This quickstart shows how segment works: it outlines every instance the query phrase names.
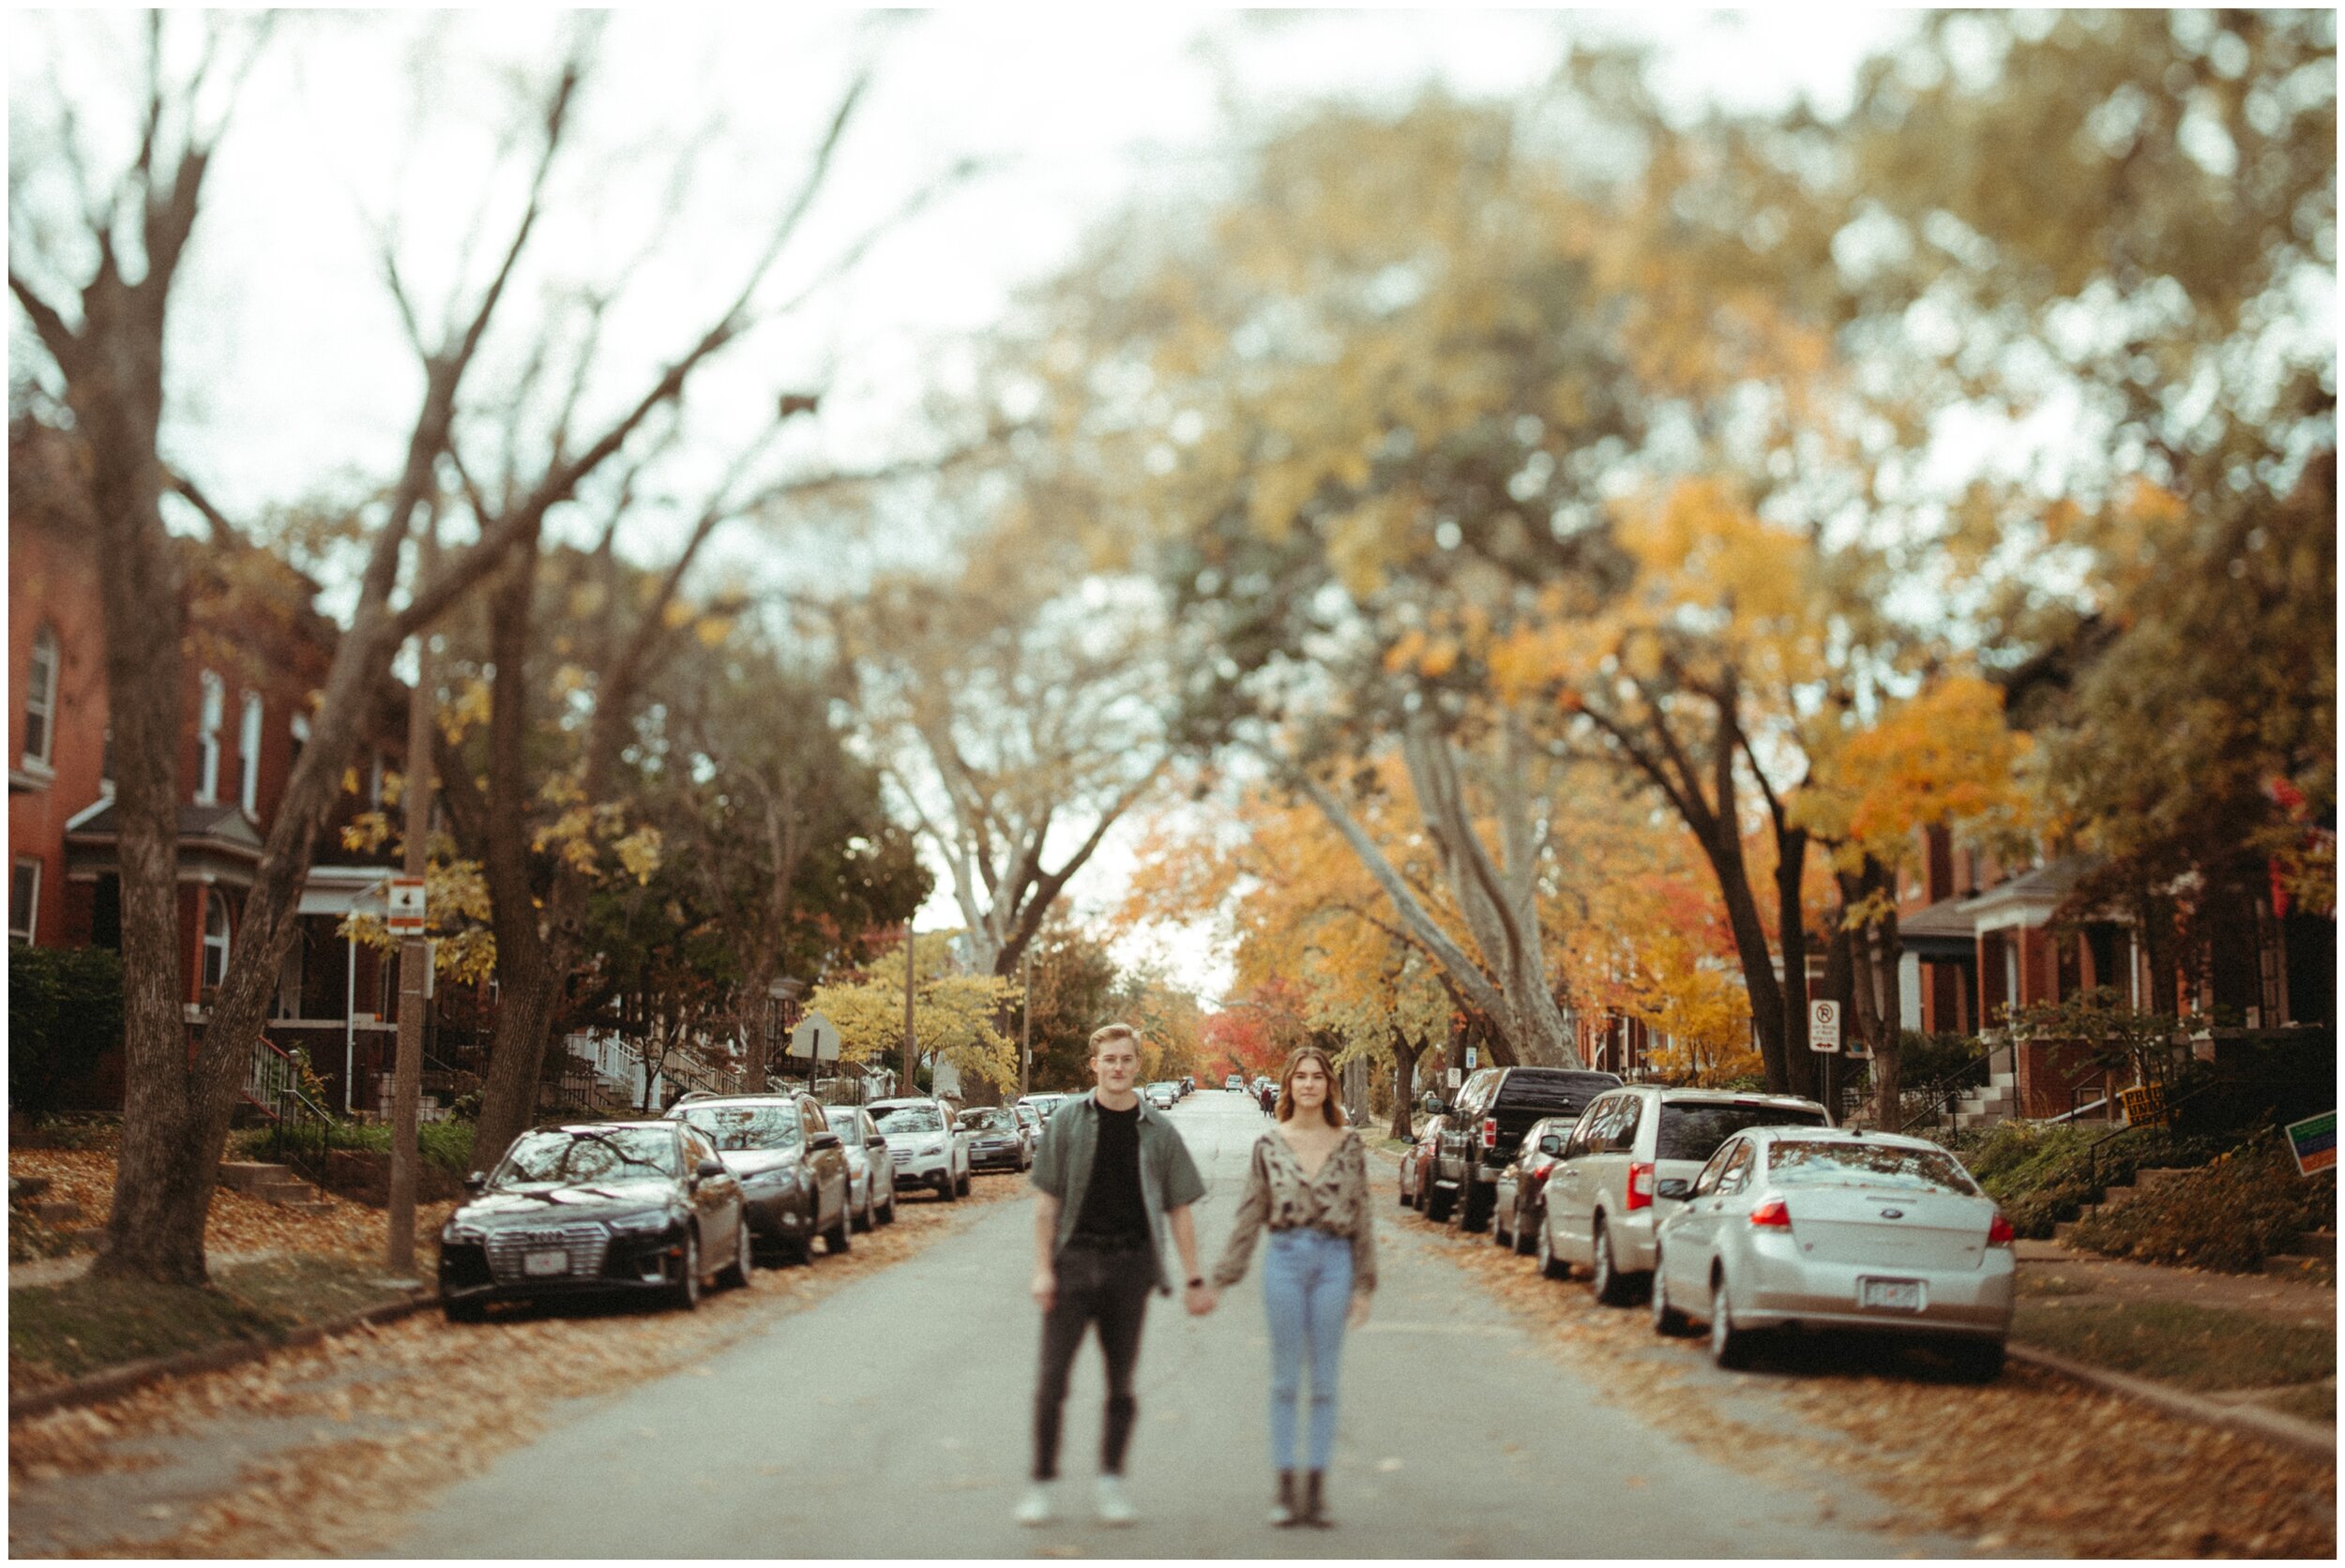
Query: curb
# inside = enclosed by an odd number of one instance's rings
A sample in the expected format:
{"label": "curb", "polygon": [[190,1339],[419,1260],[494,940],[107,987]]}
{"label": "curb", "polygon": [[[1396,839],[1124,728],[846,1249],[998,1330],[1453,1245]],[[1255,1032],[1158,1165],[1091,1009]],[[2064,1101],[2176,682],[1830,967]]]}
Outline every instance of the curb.
{"label": "curb", "polygon": [[223,1369],[264,1358],[283,1349],[302,1347],[369,1325],[392,1321],[438,1304],[436,1292],[425,1292],[369,1308],[325,1323],[299,1325],[279,1339],[242,1340],[171,1357],[155,1358],[106,1370],[48,1390],[9,1398],[8,1422],[108,1399],[167,1379]]}
{"label": "curb", "polygon": [[2006,1343],[2008,1356],[2156,1408],[2184,1419],[2225,1428],[2334,1463],[2337,1455],[2337,1439],[2334,1430],[2303,1420],[2256,1407],[2227,1405],[2162,1384],[2085,1364],[2015,1341]]}

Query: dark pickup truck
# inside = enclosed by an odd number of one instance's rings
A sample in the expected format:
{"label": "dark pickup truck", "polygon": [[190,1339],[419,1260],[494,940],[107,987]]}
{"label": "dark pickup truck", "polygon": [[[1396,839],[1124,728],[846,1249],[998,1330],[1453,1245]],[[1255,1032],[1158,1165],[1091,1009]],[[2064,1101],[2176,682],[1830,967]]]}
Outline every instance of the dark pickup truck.
{"label": "dark pickup truck", "polygon": [[1498,1175],[1514,1154],[1527,1128],[1544,1117],[1576,1117],[1596,1096],[1623,1083],[1619,1076],[1604,1071],[1519,1066],[1480,1068],[1465,1080],[1453,1103],[1445,1107],[1450,1120],[1439,1138],[1425,1210],[1430,1219],[1445,1222],[1462,1199],[1460,1219],[1464,1229],[1478,1232],[1490,1223]]}

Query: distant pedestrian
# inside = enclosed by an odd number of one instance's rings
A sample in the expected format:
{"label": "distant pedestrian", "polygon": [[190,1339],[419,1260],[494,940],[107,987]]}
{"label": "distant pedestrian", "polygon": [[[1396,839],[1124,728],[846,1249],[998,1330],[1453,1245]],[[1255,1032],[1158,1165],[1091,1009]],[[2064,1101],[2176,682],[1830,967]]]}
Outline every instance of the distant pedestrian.
{"label": "distant pedestrian", "polygon": [[1261,1108],[1264,1116],[1270,1116],[1274,1113],[1276,1105],[1276,1093],[1270,1085],[1264,1084],[1261,1089],[1259,1094]]}
{"label": "distant pedestrian", "polygon": [[1090,1037],[1096,1092],[1071,1099],[1055,1112],[1036,1153],[1030,1179],[1038,1190],[1033,1294],[1043,1314],[1030,1485],[1015,1515],[1021,1525],[1040,1526],[1054,1518],[1053,1491],[1068,1375],[1086,1333],[1096,1324],[1108,1375],[1096,1511],[1102,1523],[1128,1526],[1137,1516],[1123,1486],[1126,1453],[1137,1416],[1134,1376],[1149,1293],[1171,1290],[1163,1259],[1168,1229],[1187,1281],[1185,1303],[1192,1315],[1209,1311],[1214,1296],[1200,1274],[1192,1206],[1205,1188],[1179,1132],[1133,1091],[1140,1065],[1138,1034],[1128,1026],[1112,1023]]}
{"label": "distant pedestrian", "polygon": [[[1213,1281],[1217,1291],[1243,1279],[1260,1229],[1270,1229],[1263,1280],[1272,1363],[1270,1426],[1272,1459],[1278,1475],[1271,1523],[1326,1526],[1324,1476],[1334,1443],[1340,1354],[1345,1328],[1365,1323],[1377,1274],[1365,1147],[1334,1099],[1332,1063],[1324,1050],[1306,1047],[1290,1057],[1278,1086],[1278,1124],[1257,1139],[1246,1189]],[[1307,1358],[1310,1383],[1310,1415],[1304,1481],[1298,1496],[1295,1472],[1299,1399]]]}

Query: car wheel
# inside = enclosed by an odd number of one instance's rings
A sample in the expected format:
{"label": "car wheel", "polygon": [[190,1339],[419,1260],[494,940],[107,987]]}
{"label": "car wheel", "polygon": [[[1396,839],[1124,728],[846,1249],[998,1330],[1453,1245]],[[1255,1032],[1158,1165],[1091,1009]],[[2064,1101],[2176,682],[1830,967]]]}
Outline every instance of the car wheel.
{"label": "car wheel", "polygon": [[1543,1206],[1531,1214],[1526,1224],[1518,1222],[1512,1232],[1513,1249],[1518,1256],[1528,1256],[1533,1250],[1534,1244],[1533,1236],[1540,1229],[1544,1229],[1545,1215]]}
{"label": "car wheel", "polygon": [[445,1300],[443,1304],[444,1319],[451,1323],[478,1323],[486,1319],[486,1302],[477,1299]]}
{"label": "car wheel", "polygon": [[959,1181],[958,1187],[958,1195],[964,1197],[971,1193],[973,1182],[973,1172],[968,1169],[964,1169]]}
{"label": "car wheel", "polygon": [[736,1223],[735,1257],[719,1276],[728,1287],[744,1288],[749,1284],[754,1266],[753,1244],[745,1214]]}
{"label": "car wheel", "polygon": [[1596,1221],[1592,1240],[1593,1281],[1597,1302],[1608,1306],[1624,1306],[1631,1302],[1631,1289],[1627,1277],[1619,1272],[1605,1221],[1599,1217]]}
{"label": "car wheel", "polygon": [[1944,1351],[1960,1380],[1986,1384],[1994,1381],[2003,1372],[2006,1357],[2005,1342],[1964,1338],[1949,1342]]}
{"label": "car wheel", "polygon": [[1536,1254],[1540,1274],[1547,1279],[1559,1281],[1567,1280],[1570,1275],[1570,1265],[1554,1253],[1548,1227],[1543,1223],[1539,1229],[1536,1244]]}
{"label": "car wheel", "polygon": [[867,1187],[863,1203],[853,1223],[852,1229],[858,1233],[869,1233],[875,1226],[874,1209],[870,1192]]}
{"label": "car wheel", "polygon": [[1469,1178],[1460,1196],[1458,1206],[1460,1229],[1465,1231],[1478,1233],[1491,1223],[1494,1207],[1494,1193],[1486,1199],[1482,1187]]}
{"label": "car wheel", "polygon": [[1724,1369],[1740,1369],[1750,1364],[1752,1348],[1752,1332],[1738,1327],[1733,1323],[1726,1281],[1722,1274],[1714,1278],[1712,1286],[1710,1327],[1710,1351],[1715,1364]]}
{"label": "car wheel", "polygon": [[1690,1323],[1686,1316],[1669,1304],[1660,1260],[1657,1251],[1656,1264],[1652,1278],[1650,1301],[1652,1324],[1656,1334],[1667,1337],[1683,1336],[1690,1330]]}
{"label": "car wheel", "polygon": [[1424,1215],[1434,1224],[1445,1224],[1450,1217],[1455,1201],[1455,1195],[1445,1191],[1436,1184],[1429,1184],[1424,1193]]}
{"label": "car wheel", "polygon": [[938,1178],[936,1190],[940,1199],[948,1202],[957,1200],[960,1195],[957,1184],[948,1172]]}
{"label": "car wheel", "polygon": [[703,1286],[699,1245],[696,1232],[688,1229],[685,1241],[680,1280],[671,1287],[670,1303],[684,1311],[694,1311],[700,1303]]}
{"label": "car wheel", "polygon": [[882,1225],[892,1225],[896,1218],[896,1199],[894,1190],[891,1183],[888,1199],[885,1206],[878,1211],[878,1223]]}

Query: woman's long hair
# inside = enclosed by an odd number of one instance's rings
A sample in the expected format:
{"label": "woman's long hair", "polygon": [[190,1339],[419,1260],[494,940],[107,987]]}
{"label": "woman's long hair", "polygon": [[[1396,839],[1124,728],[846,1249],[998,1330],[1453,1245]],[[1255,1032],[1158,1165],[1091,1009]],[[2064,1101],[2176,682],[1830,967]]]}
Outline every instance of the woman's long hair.
{"label": "woman's long hair", "polygon": [[1346,1125],[1345,1115],[1339,1103],[1336,1091],[1337,1076],[1333,1064],[1326,1052],[1319,1048],[1307,1046],[1294,1051],[1283,1067],[1278,1085],[1278,1121],[1283,1122],[1293,1118],[1294,1104],[1291,1092],[1291,1081],[1298,1066],[1309,1061],[1317,1062],[1325,1077],[1327,1087],[1322,1110],[1329,1126],[1339,1129]]}

